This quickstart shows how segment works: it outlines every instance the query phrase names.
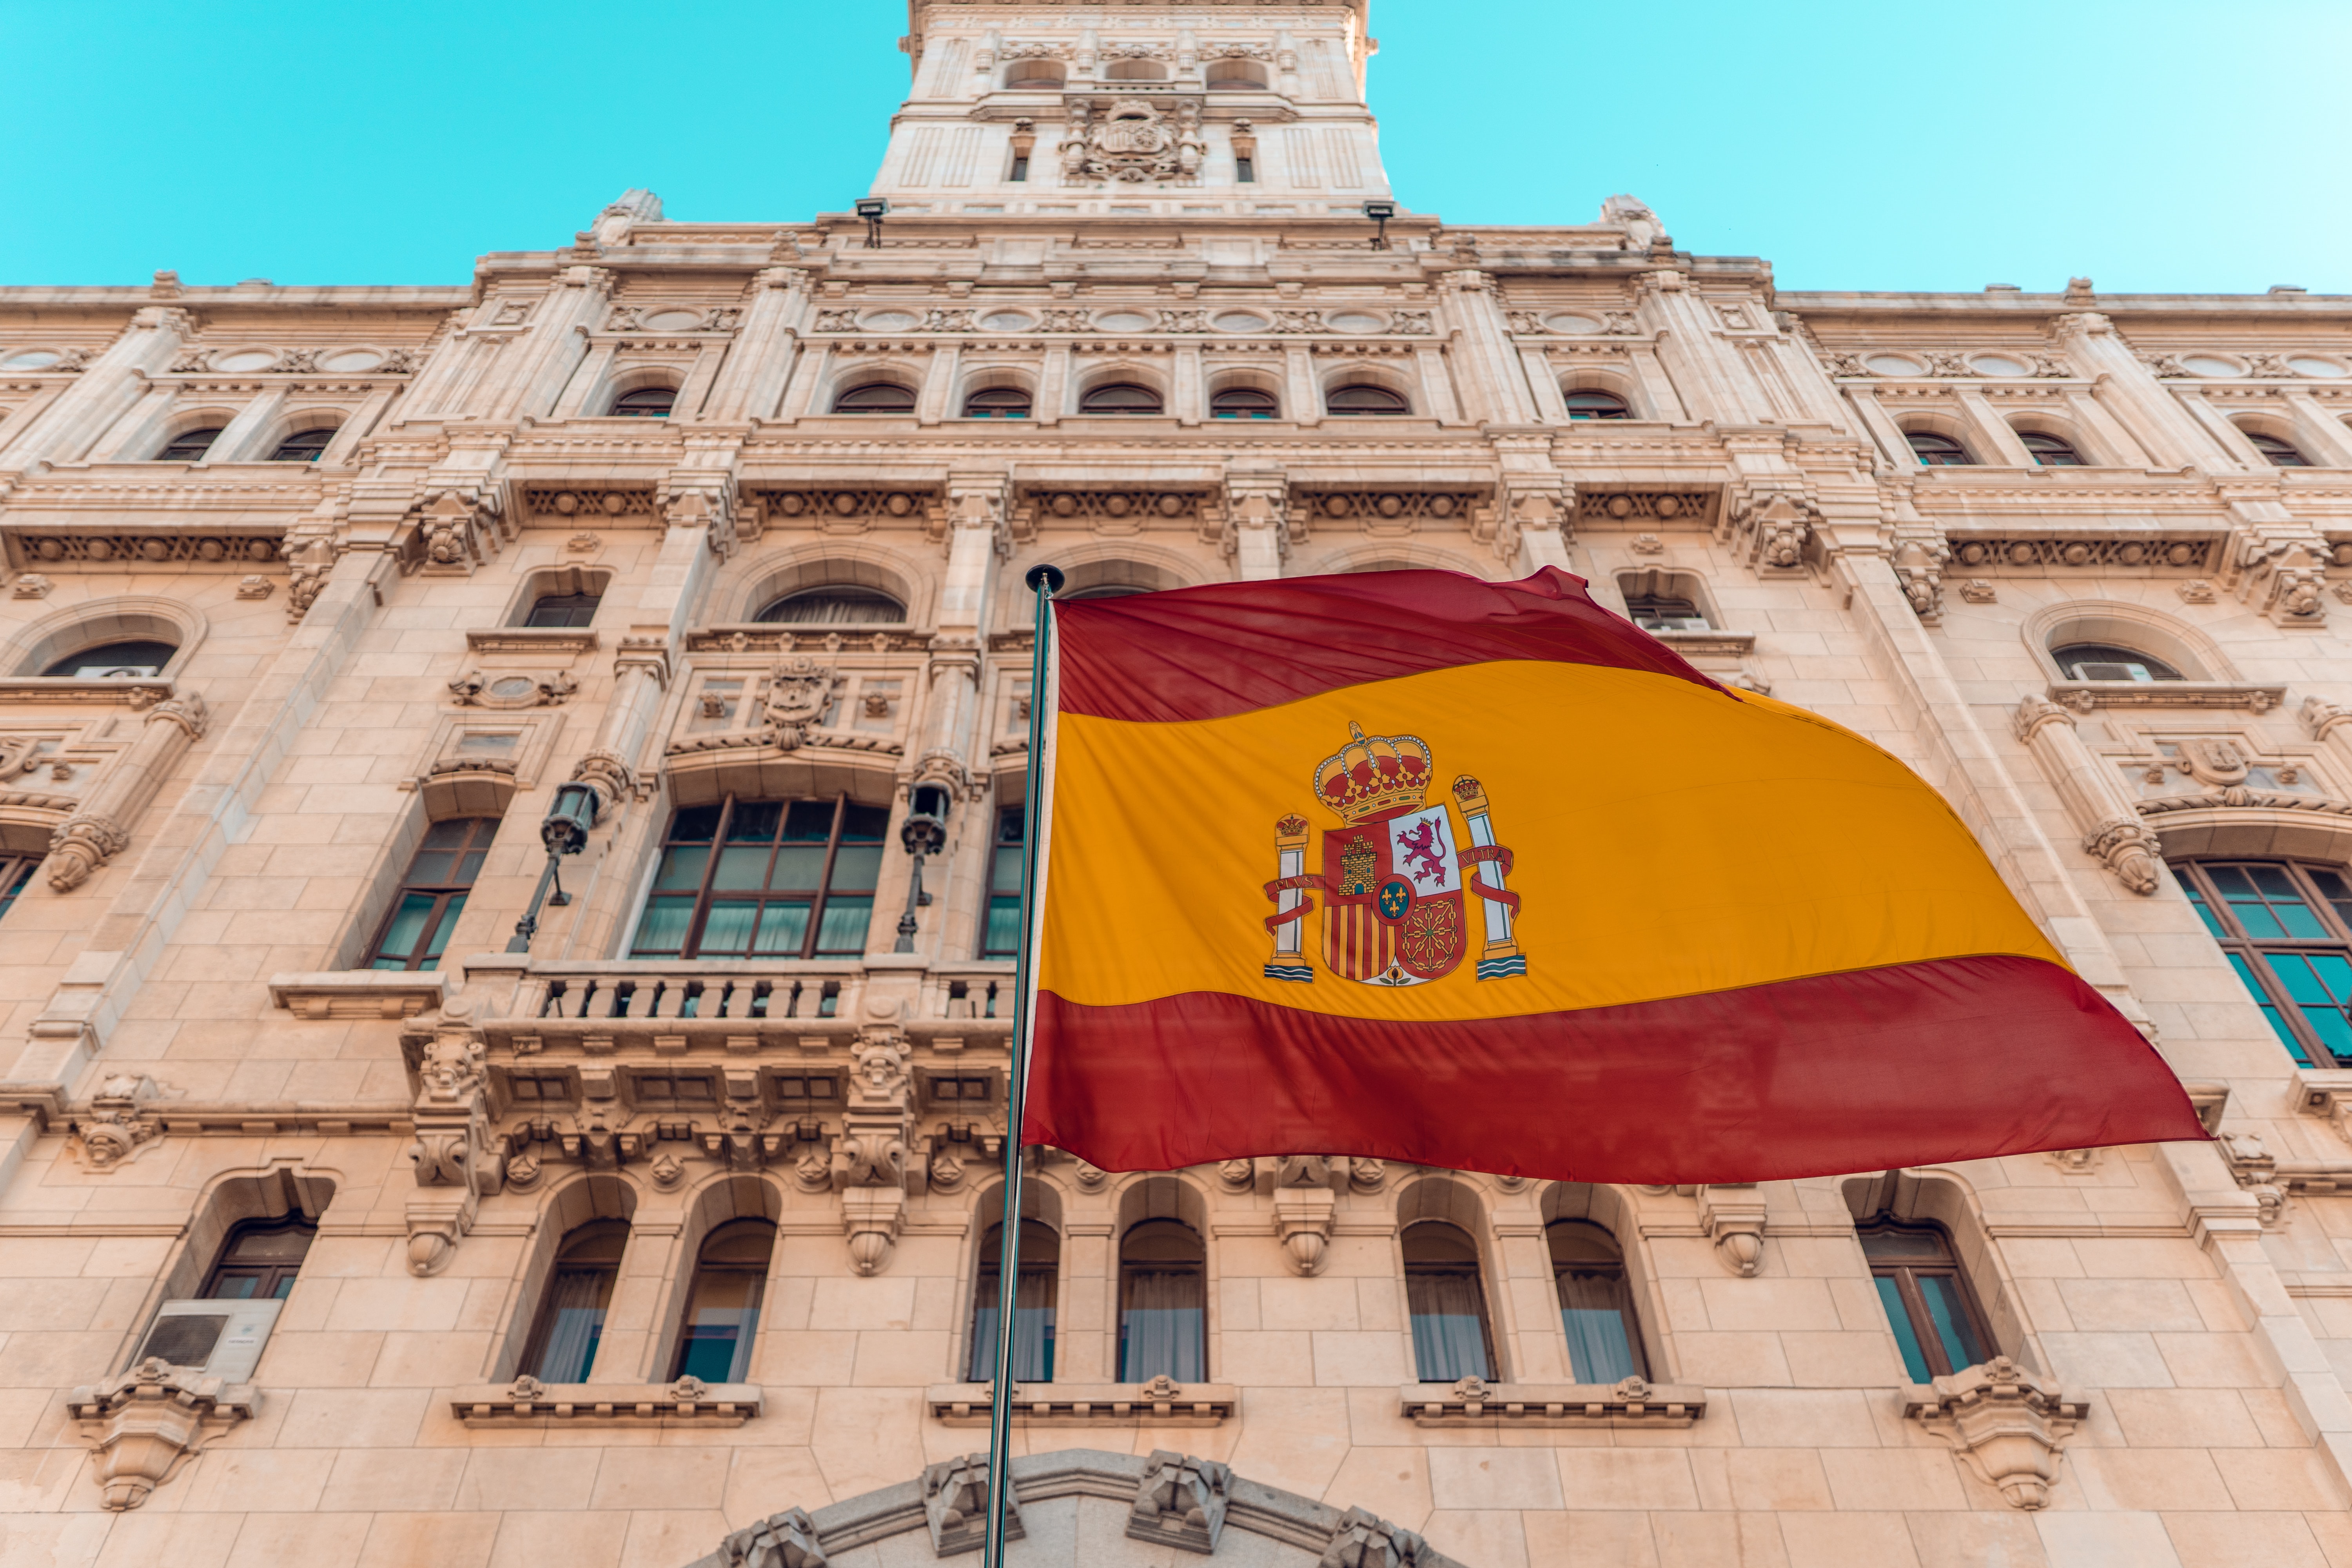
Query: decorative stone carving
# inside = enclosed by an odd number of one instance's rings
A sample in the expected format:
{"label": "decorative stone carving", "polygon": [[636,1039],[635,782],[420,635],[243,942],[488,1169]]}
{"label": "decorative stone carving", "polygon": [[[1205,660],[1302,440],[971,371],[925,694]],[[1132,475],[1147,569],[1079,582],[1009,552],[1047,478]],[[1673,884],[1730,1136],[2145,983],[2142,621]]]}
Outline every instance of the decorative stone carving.
{"label": "decorative stone carving", "polygon": [[1142,97],[1115,99],[1105,110],[1083,100],[1072,100],[1059,152],[1066,178],[1136,183],[1150,181],[1189,181],[1196,177],[1207,148],[1200,128],[1198,102],[1188,100],[1176,104],[1173,117]]}
{"label": "decorative stone carving", "polygon": [[[930,1465],[923,1473],[921,1488],[925,1513],[936,1554],[944,1557],[978,1550],[984,1544],[990,1503],[988,1494],[988,1459],[986,1454],[972,1454]],[[1007,1541],[1024,1539],[1017,1489],[1008,1484],[1004,1510],[1004,1534]]]}
{"label": "decorative stone carving", "polygon": [[1784,489],[1758,492],[1728,508],[1728,530],[1736,548],[1741,548],[1748,563],[1764,575],[1803,574],[1807,550],[1812,539],[1816,510],[1802,497]]}
{"label": "decorative stone carving", "polygon": [[827,1561],[816,1526],[803,1509],[795,1508],[774,1515],[725,1538],[718,1553],[724,1568],[826,1568]]}
{"label": "decorative stone carving", "polygon": [[1766,1219],[1764,1194],[1752,1184],[1707,1185],[1699,1189],[1699,1220],[1708,1237],[1714,1244],[1719,1263],[1728,1271],[1742,1278],[1753,1277],[1759,1271]]}
{"label": "decorative stone carving", "polygon": [[240,579],[236,593],[236,599],[247,601],[267,600],[274,591],[276,585],[271,579],[258,574],[249,574]]}
{"label": "decorative stone carving", "polygon": [[1892,556],[1892,568],[1915,614],[1925,623],[1934,625],[1941,616],[1941,567],[1950,560],[1950,547],[1939,538],[1921,535],[1898,541]]}
{"label": "decorative stone carving", "polygon": [[106,1383],[76,1388],[67,1400],[68,1414],[77,1422],[82,1440],[90,1447],[106,1509],[117,1512],[137,1507],[215,1436],[255,1414],[262,1396],[251,1384],[226,1385],[221,1381],[151,1358]]}
{"label": "decorative stone carving", "polygon": [[588,783],[596,790],[598,796],[598,817],[608,806],[633,796],[635,787],[635,772],[617,752],[599,747],[585,752],[574,765],[571,776],[573,781]]}
{"label": "decorative stone carving", "polygon": [[1303,1276],[1318,1275],[1324,1263],[1335,1219],[1336,1197],[1328,1186],[1277,1186],[1274,1202],[1276,1233],[1283,1245],[1287,1264],[1295,1273]]}
{"label": "decorative stone carving", "polygon": [[1991,604],[1997,601],[1997,593],[1993,584],[1988,580],[1975,577],[1964,583],[1959,589],[1959,595],[1963,602],[1973,605]]}
{"label": "decorative stone carving", "polygon": [[2078,734],[2073,714],[2046,697],[2032,693],[2021,700],[2012,717],[2013,731],[2032,753],[2083,834],[2082,847],[2105,864],[2129,889],[2143,895],[2153,894],[2160,886],[2161,844],[2142,820],[2142,805],[2126,793],[2116,771],[2089,751]]}
{"label": "decorative stone carving", "polygon": [[478,511],[455,490],[443,490],[424,507],[418,519],[426,574],[468,576],[488,550]]}
{"label": "decorative stone carving", "polygon": [[1421,1536],[1377,1517],[1360,1507],[1349,1509],[1338,1524],[1318,1560],[1318,1568],[1423,1568],[1438,1561],[1437,1555]]}
{"label": "decorative stone carving", "polygon": [[289,566],[288,616],[289,622],[299,622],[325,587],[332,569],[332,561],[322,562],[296,562]]}
{"label": "decorative stone carving", "polygon": [[2063,1444],[2088,1412],[2084,1403],[2064,1399],[2056,1386],[2039,1383],[2005,1355],[1909,1390],[1904,1404],[1904,1416],[1943,1436],[1979,1477],[2000,1491],[2012,1507],[2031,1510],[2045,1507],[2058,1470]]}
{"label": "decorative stone carving", "polygon": [[887,1035],[867,1037],[852,1048],[856,1067],[849,1079],[842,1133],[834,1142],[830,1165],[832,1185],[842,1196],[845,1232],[857,1273],[871,1276],[887,1266],[903,1225],[911,1126],[910,1089],[907,1047],[903,1039]]}
{"label": "decorative stone carving", "polygon": [[1228,1465],[1162,1450],[1154,1450],[1148,1458],[1150,1468],[1139,1485],[1124,1531],[1128,1537],[1206,1555],[1214,1553],[1223,1527],[1232,1477]]}
{"label": "decorative stone carving", "polygon": [[109,1172],[129,1160],[158,1138],[162,1130],[156,1118],[141,1110],[141,1102],[154,1098],[155,1088],[151,1079],[119,1073],[105,1079],[93,1098],[90,1115],[75,1120],[74,1127],[81,1141],[83,1163],[90,1171]]}
{"label": "decorative stone carving", "polygon": [[1350,1184],[1358,1192],[1370,1193],[1378,1191],[1384,1184],[1386,1176],[1385,1161],[1370,1157],[1356,1157],[1349,1161],[1349,1173]]}
{"label": "decorative stone carving", "polygon": [[1244,1191],[1255,1184],[1255,1162],[1249,1159],[1238,1158],[1222,1162],[1218,1173],[1221,1183],[1230,1191]]}
{"label": "decorative stone carving", "polygon": [[784,658],[772,668],[762,708],[772,733],[771,745],[787,752],[795,750],[806,742],[808,731],[821,720],[832,705],[843,681],[835,670],[804,655]]}
{"label": "decorative stone carving", "polygon": [[490,1136],[484,1068],[487,1048],[474,1034],[465,1000],[454,999],[443,1005],[434,1035],[422,1047],[415,1071],[419,1089],[412,1110],[417,1138],[409,1150],[420,1194],[407,1205],[408,1268],[415,1276],[429,1276],[446,1266],[460,1238],[471,1228],[481,1196],[496,1194],[505,1177],[504,1158]]}
{"label": "decorative stone carving", "polygon": [[474,668],[449,680],[446,685],[457,705],[499,710],[561,705],[580,688],[577,679],[565,670],[539,676],[514,674],[492,677]]}
{"label": "decorative stone carving", "polygon": [[66,893],[82,886],[95,871],[129,846],[130,833],[121,824],[88,807],[76,812],[51,830],[47,880],[54,890]]}
{"label": "decorative stone carving", "polygon": [[20,599],[38,599],[44,597],[52,591],[54,584],[50,579],[37,574],[23,574],[15,579],[11,596]]}

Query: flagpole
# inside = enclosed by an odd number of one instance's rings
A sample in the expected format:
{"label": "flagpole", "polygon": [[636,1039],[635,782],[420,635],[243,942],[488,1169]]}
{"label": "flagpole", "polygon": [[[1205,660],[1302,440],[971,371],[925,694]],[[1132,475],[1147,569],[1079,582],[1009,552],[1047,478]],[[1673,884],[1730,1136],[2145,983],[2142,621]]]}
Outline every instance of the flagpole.
{"label": "flagpole", "polygon": [[1000,1226],[999,1279],[987,1483],[987,1520],[982,1568],[1003,1568],[1014,1324],[1018,1277],[1023,1174],[1021,1132],[1024,1112],[1031,1012],[1030,1003],[1034,922],[1034,898],[1045,786],[1043,750],[1052,619],[1050,603],[1066,580],[1060,569],[1043,563],[1031,569],[1024,579],[1034,595],[1024,820],[1020,938],[1017,950],[1012,1043],[1006,1097],[1005,1171]]}

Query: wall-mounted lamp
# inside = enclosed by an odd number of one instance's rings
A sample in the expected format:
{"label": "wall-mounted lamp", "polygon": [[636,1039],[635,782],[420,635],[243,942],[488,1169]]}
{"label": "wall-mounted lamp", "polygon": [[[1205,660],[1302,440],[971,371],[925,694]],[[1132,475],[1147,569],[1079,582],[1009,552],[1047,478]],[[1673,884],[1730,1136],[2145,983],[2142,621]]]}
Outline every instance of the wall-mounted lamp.
{"label": "wall-mounted lamp", "polygon": [[932,900],[922,889],[923,861],[927,856],[937,854],[945,847],[945,825],[951,805],[951,794],[944,785],[927,784],[915,785],[910,794],[908,813],[901,826],[901,844],[913,860],[908,903],[898,925],[894,952],[912,953],[918,928],[916,909],[929,906]]}
{"label": "wall-mounted lamp", "polygon": [[1398,209],[1394,201],[1374,201],[1362,203],[1362,212],[1367,218],[1375,221],[1379,227],[1372,244],[1372,249],[1390,249],[1385,235],[1385,224],[1396,216]]}
{"label": "wall-mounted lamp", "polygon": [[869,248],[879,247],[882,222],[888,210],[888,202],[883,198],[866,198],[856,201],[855,213],[866,223],[867,232],[865,246]]}
{"label": "wall-mounted lamp", "polygon": [[560,858],[579,854],[584,847],[599,810],[599,798],[593,785],[573,780],[559,786],[548,813],[541,824],[541,833],[549,858],[527,911],[520,921],[506,950],[509,952],[528,952],[543,906],[565,907],[571,900],[560,885]]}

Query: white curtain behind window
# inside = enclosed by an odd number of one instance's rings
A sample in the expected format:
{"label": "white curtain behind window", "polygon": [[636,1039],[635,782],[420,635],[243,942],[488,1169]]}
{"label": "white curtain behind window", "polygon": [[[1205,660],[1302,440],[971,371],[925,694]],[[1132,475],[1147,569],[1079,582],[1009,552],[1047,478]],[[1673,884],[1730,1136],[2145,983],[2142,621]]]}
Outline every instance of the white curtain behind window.
{"label": "white curtain behind window", "polygon": [[1412,1335],[1419,1381],[1449,1384],[1465,1376],[1492,1377],[1483,1330],[1483,1303],[1478,1280],[1473,1272],[1428,1270],[1409,1272],[1407,1281]]}
{"label": "white curtain behind window", "polygon": [[1180,1384],[1205,1379],[1203,1282],[1200,1271],[1131,1268],[1127,1276],[1127,1305],[1121,1319],[1119,1382],[1142,1383],[1163,1373]]}

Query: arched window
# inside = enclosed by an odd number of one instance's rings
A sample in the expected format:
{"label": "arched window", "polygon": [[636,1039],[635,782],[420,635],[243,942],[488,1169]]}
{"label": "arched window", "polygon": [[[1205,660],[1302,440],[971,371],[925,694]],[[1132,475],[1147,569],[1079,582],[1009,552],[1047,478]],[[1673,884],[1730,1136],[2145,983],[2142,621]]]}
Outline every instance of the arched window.
{"label": "arched window", "polygon": [[111,642],[87,648],[52,663],[41,672],[44,677],[80,679],[129,679],[157,677],[178,650],[172,643],[145,639]]}
{"label": "arched window", "polygon": [[[1020,1224],[1020,1253],[1014,1299],[1013,1378],[1020,1382],[1051,1383],[1054,1370],[1055,1322],[1059,1236],[1052,1226],[1037,1219],[1024,1218]],[[990,1225],[982,1239],[974,1289],[968,1375],[970,1382],[987,1382],[994,1378],[1003,1226]]]}
{"label": "arched window", "polygon": [[1209,63],[1206,75],[1206,85],[1209,89],[1263,89],[1268,84],[1264,66],[1249,60],[1235,58],[1222,58]]}
{"label": "arched window", "polygon": [[1057,603],[1108,600],[1148,594],[1158,590],[1139,585],[1121,584],[1105,584],[1055,596]]}
{"label": "arched window", "polygon": [[1168,68],[1158,61],[1142,58],[1130,58],[1113,61],[1104,70],[1104,78],[1109,80],[1163,81],[1168,79]]}
{"label": "arched window", "polygon": [[1013,62],[1007,69],[1005,85],[1008,89],[1058,89],[1065,84],[1065,68],[1059,62],[1042,58],[1031,58]]}
{"label": "arched window", "polygon": [[687,1308],[673,1377],[693,1376],[713,1384],[740,1383],[746,1379],[777,1226],[762,1218],[742,1218],[714,1227],[702,1242]]}
{"label": "arched window", "polygon": [[1400,416],[1411,414],[1411,405],[1403,395],[1387,388],[1370,384],[1351,384],[1332,389],[1326,397],[1327,412],[1333,416]]}
{"label": "arched window", "polygon": [[1688,597],[1660,595],[1628,595],[1627,614],[1638,627],[1650,631],[1676,631],[1703,632],[1710,629],[1709,622],[1697,605]]}
{"label": "arched window", "polygon": [[2184,679],[2178,669],[2159,658],[2132,648],[2105,644],[2080,643],[2064,645],[2053,649],[2053,656],[2065,679],[2078,680],[2107,680],[2146,682],[2179,681]]}
{"label": "arched window", "polygon": [[2183,889],[2290,1055],[2304,1065],[2326,1068],[2352,1064],[2352,882],[2338,867],[2294,861],[2212,859],[2171,861]]}
{"label": "arched window", "polygon": [[1402,1237],[1409,1312],[1419,1382],[1449,1384],[1465,1376],[1494,1377],[1494,1363],[1477,1252],[1472,1237],[1458,1226],[1442,1220],[1423,1220],[1406,1226]]}
{"label": "arched window", "polygon": [[1033,396],[1027,389],[1014,386],[997,386],[976,390],[965,399],[962,416],[969,418],[1026,419],[1033,417]]}
{"label": "arched window", "polygon": [[631,956],[707,959],[856,957],[865,952],[889,816],[887,807],[854,804],[845,797],[783,802],[728,797],[718,804],[680,808],[672,817],[654,885],[635,934]]}
{"label": "arched window", "polygon": [[1990,1341],[1968,1283],[1943,1229],[1931,1223],[1906,1224],[1887,1215],[1858,1227],[1864,1252],[1910,1377],[1919,1384],[1987,1360]]}
{"label": "arched window", "polygon": [[2305,468],[2311,466],[2306,458],[2295,446],[2283,438],[2257,432],[2246,432],[2248,438],[2259,452],[2273,466],[2284,468]]}
{"label": "arched window", "polygon": [[203,458],[223,432],[224,426],[214,426],[185,431],[173,437],[157,455],[156,461],[195,461]]}
{"label": "arched window", "polygon": [[1160,415],[1164,409],[1160,393],[1150,387],[1132,383],[1114,383],[1091,388],[1081,397],[1080,411],[1085,414],[1115,415]]}
{"label": "arched window", "polygon": [[373,949],[368,966],[375,970],[435,970],[478,873],[499,822],[497,817],[452,817],[432,823],[411,860],[398,897]]}
{"label": "arched window", "polygon": [[1561,1317],[1576,1383],[1612,1385],[1629,1376],[1646,1376],[1646,1364],[1622,1250],[1607,1228],[1587,1220],[1562,1220],[1546,1227]]}
{"label": "arched window", "polygon": [[1255,388],[1236,387],[1219,391],[1213,395],[1210,405],[1212,417],[1230,419],[1272,419],[1278,416],[1278,401],[1273,394]]}
{"label": "arched window", "polygon": [[889,382],[870,382],[845,389],[836,395],[831,411],[839,414],[881,415],[908,415],[916,411],[917,395],[912,389]]}
{"label": "arched window", "polygon": [[609,413],[614,416],[646,418],[667,418],[673,411],[677,394],[677,389],[665,386],[647,386],[624,393],[614,399]]}
{"label": "arched window", "polygon": [[832,584],[798,590],[766,605],[753,618],[759,623],[798,625],[877,625],[903,623],[907,617],[905,606],[897,599],[877,590],[847,584]]}
{"label": "arched window", "polygon": [[1974,466],[1975,460],[1958,441],[1949,437],[1932,431],[1906,431],[1906,439],[1921,466]]}
{"label": "arched window", "polygon": [[1626,420],[1632,418],[1632,411],[1624,400],[1614,394],[1598,390],[1584,389],[1567,392],[1563,397],[1570,420]]}
{"label": "arched window", "polygon": [[2041,432],[2028,431],[2021,433],[2021,440],[2038,466],[2055,467],[2073,467],[2086,466],[2075,447],[2063,437]]}
{"label": "arched window", "polygon": [[270,461],[310,463],[318,461],[337,433],[333,426],[309,428],[292,433],[284,438],[271,455]]}
{"label": "arched window", "polygon": [[1121,1240],[1118,1381],[1135,1384],[1163,1374],[1181,1384],[1206,1379],[1205,1329],[1205,1249],[1198,1233],[1180,1220],[1151,1218],[1131,1226]]}
{"label": "arched window", "polygon": [[558,1253],[540,1310],[521,1361],[520,1371],[548,1384],[572,1384],[584,1382],[593,1363],[629,1232],[626,1220],[599,1219],[577,1226],[565,1237]]}
{"label": "arched window", "polygon": [[202,1291],[203,1298],[215,1300],[283,1300],[289,1295],[318,1228],[314,1221],[298,1214],[276,1220],[242,1222],[232,1229]]}
{"label": "arched window", "polygon": [[534,598],[523,624],[527,628],[582,628],[591,626],[601,603],[602,592],[581,592],[567,594],[542,594]]}

